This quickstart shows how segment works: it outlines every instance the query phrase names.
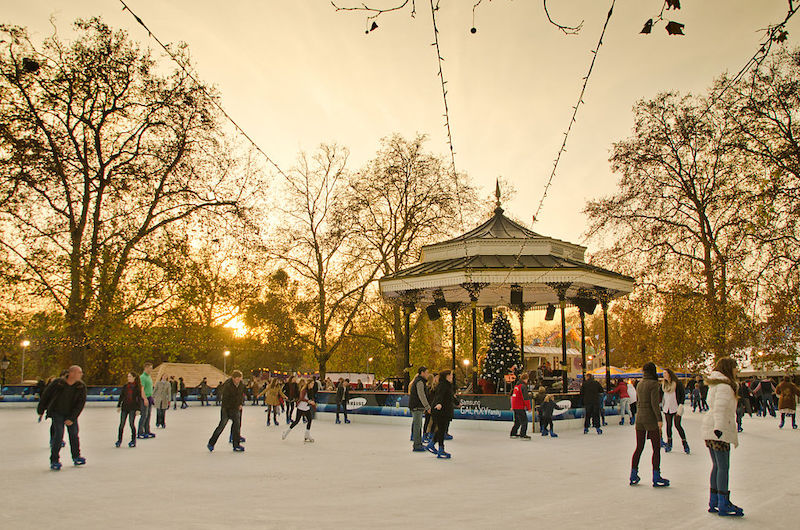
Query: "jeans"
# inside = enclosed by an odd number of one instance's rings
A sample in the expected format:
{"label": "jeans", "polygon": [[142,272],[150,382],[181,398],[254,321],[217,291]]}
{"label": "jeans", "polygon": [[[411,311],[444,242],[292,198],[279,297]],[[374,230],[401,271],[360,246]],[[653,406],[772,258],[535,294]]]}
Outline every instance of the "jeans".
{"label": "jeans", "polygon": [[141,410],[141,414],[138,427],[138,435],[151,434],[150,426],[150,422],[151,412],[152,407],[146,399],[142,405]]}
{"label": "jeans", "polygon": [[640,458],[644,448],[646,438],[650,439],[653,451],[652,462],[653,471],[660,471],[660,444],[661,438],[660,431],[657,430],[647,431],[636,429],[636,437],[637,445],[632,457],[632,469],[638,469]]}
{"label": "jeans", "polygon": [[164,428],[165,428],[165,414],[167,409],[165,409],[157,408],[156,425],[156,427],[160,426]]}
{"label": "jeans", "polygon": [[521,410],[515,409],[513,410],[514,420],[514,424],[511,431],[511,436],[516,436],[519,430],[519,436],[526,436],[528,424],[526,411],[523,409]]}
{"label": "jeans", "polygon": [[600,426],[599,402],[595,403],[589,403],[585,404],[585,409],[584,428],[588,430],[590,423],[590,419],[595,428],[599,428]]}
{"label": "jeans", "polygon": [[135,423],[135,411],[129,411],[121,410],[120,419],[118,438],[118,442],[121,443],[125,424],[127,419],[129,424],[131,432],[131,437],[132,441],[135,441],[137,433]]}
{"label": "jeans", "polygon": [[71,454],[73,459],[80,457],[80,446],[78,432],[78,424],[76,420],[72,425],[65,425],[66,417],[59,414],[51,414],[51,454],[50,459],[51,463],[55,463],[59,462],[59,456],[65,428],[67,429],[70,444]]}
{"label": "jeans", "polygon": [[625,416],[631,414],[630,403],[630,398],[620,398],[619,405],[619,412],[621,423],[624,423]]}
{"label": "jeans", "polygon": [[553,423],[553,419],[552,415],[545,417],[540,415],[540,431],[543,433],[549,432],[554,433]]}
{"label": "jeans", "polygon": [[729,471],[730,461],[730,451],[716,451],[713,449],[709,448],[712,461],[712,468],[710,478],[710,487],[720,492],[728,492]]}
{"label": "jeans", "polygon": [[422,448],[422,428],[424,412],[424,409],[412,409],[412,430],[413,448],[418,449]]}
{"label": "jeans", "polygon": [[209,445],[214,446],[229,421],[232,421],[231,434],[233,445],[235,447],[239,447],[241,442],[240,440],[241,418],[240,410],[230,411],[224,407],[222,407],[220,413],[220,422],[209,440]]}
{"label": "jeans", "polygon": [[347,420],[347,404],[346,400],[341,402],[337,402],[337,405],[336,420],[339,421],[339,417],[340,409],[343,409],[344,419]]}

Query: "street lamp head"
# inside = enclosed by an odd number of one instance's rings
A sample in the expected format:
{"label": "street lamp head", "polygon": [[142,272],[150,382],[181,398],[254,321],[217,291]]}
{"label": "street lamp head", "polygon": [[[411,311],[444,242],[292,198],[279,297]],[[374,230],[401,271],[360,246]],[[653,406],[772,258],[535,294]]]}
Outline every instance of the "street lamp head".
{"label": "street lamp head", "polygon": [[465,367],[469,365],[470,363],[471,362],[467,359],[465,359],[464,358],[463,363]]}
{"label": "street lamp head", "polygon": [[373,361],[373,357],[369,357],[368,360],[368,362],[372,362]]}
{"label": "street lamp head", "polygon": [[229,350],[225,350],[223,353],[224,356],[226,357],[230,355],[230,351]]}
{"label": "street lamp head", "polygon": [[30,341],[26,339],[20,343],[23,348],[26,348],[30,346]]}

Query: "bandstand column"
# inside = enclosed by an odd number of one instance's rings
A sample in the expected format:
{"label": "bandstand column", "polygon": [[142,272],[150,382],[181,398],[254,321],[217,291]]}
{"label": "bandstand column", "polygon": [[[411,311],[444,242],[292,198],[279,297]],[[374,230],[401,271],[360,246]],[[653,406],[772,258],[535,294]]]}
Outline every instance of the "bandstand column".
{"label": "bandstand column", "polygon": [[458,311],[461,307],[461,303],[449,303],[448,306],[451,316],[452,326],[451,324],[452,342],[451,348],[452,358],[452,368],[454,381],[454,385],[457,389],[456,376],[456,320]]}
{"label": "bandstand column", "polygon": [[605,351],[606,373],[606,390],[611,391],[610,357],[609,344],[608,317],[608,301],[604,298],[601,302],[603,312],[604,328],[604,343]]}
{"label": "bandstand column", "polygon": [[581,328],[581,344],[582,366],[582,370],[583,382],[586,378],[586,346],[585,323],[585,315],[584,311],[580,308],[579,312]]}

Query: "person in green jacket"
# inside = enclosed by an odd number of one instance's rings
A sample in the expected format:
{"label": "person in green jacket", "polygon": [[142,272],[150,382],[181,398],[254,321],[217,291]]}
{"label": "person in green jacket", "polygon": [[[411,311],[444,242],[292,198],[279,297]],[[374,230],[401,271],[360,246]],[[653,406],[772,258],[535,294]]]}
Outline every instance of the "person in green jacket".
{"label": "person in green jacket", "polygon": [[143,399],[140,420],[139,421],[137,438],[142,439],[154,438],[155,434],[150,431],[150,422],[151,410],[154,403],[153,392],[153,381],[150,374],[153,367],[152,363],[148,362],[144,364],[144,372],[140,375],[140,379],[142,390],[142,397]]}

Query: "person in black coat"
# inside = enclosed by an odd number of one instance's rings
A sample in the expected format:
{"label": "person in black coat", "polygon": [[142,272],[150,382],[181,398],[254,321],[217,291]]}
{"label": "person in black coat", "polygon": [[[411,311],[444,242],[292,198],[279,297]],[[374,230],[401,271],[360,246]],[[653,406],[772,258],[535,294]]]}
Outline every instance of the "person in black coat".
{"label": "person in black coat", "polygon": [[586,379],[582,385],[580,392],[585,409],[584,426],[584,434],[588,433],[590,422],[590,418],[599,435],[603,433],[600,427],[600,396],[604,391],[600,383],[594,379],[593,374],[586,374]]}
{"label": "person in black coat", "polygon": [[[439,458],[447,459],[452,455],[444,451],[444,444],[445,436],[448,430],[449,424],[453,417],[454,411],[455,399],[453,381],[453,373],[449,370],[445,370],[439,373],[439,382],[436,388],[432,404],[432,416],[436,430],[433,440],[427,445],[427,449]],[[438,451],[435,450],[435,446],[438,442]]]}
{"label": "person in black coat", "polygon": [[135,418],[136,412],[140,411],[143,404],[143,393],[138,375],[130,371],[127,375],[127,383],[122,387],[118,402],[117,407],[121,409],[119,426],[118,431],[118,439],[114,445],[120,448],[126,420],[129,422],[132,438],[128,445],[131,447],[136,447],[136,433]]}
{"label": "person in black coat", "polygon": [[340,410],[343,410],[344,420],[345,424],[349,424],[351,422],[347,417],[347,403],[350,398],[350,384],[349,379],[340,379],[337,386],[336,401],[336,418],[335,423],[337,424],[341,423],[339,416]]}
{"label": "person in black coat", "polygon": [[73,462],[76,466],[85,464],[86,460],[80,455],[80,444],[78,434],[78,417],[85,406],[87,393],[86,385],[81,381],[83,373],[82,368],[76,365],[70,367],[65,377],[55,379],[43,390],[37,409],[40,421],[45,412],[51,420],[51,447],[50,466],[52,470],[60,470],[61,466],[59,456],[64,434],[65,425],[68,433]]}
{"label": "person in black coat", "polygon": [[187,388],[183,378],[179,376],[179,393],[181,401],[181,409],[184,409],[188,407],[188,405],[186,402],[187,392]]}
{"label": "person in black coat", "polygon": [[220,421],[217,427],[213,433],[207,445],[208,450],[213,452],[217,440],[229,421],[232,421],[231,436],[234,452],[244,452],[244,447],[240,445],[242,441],[240,436],[241,422],[241,413],[245,395],[245,386],[242,382],[242,373],[238,370],[233,370],[231,378],[225,381],[217,390],[218,394],[221,394],[221,402]]}

